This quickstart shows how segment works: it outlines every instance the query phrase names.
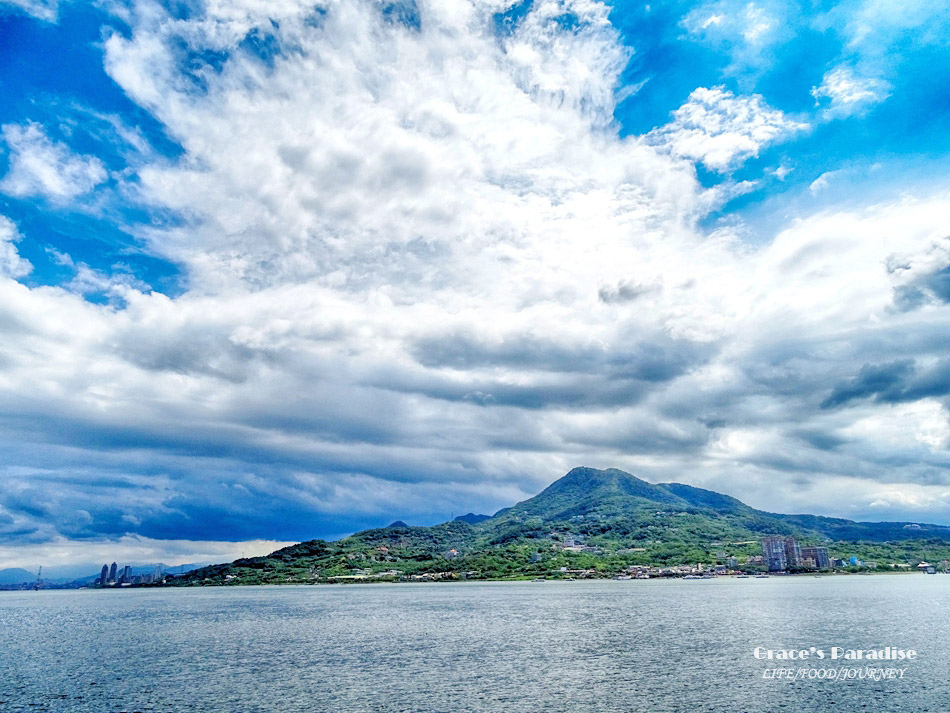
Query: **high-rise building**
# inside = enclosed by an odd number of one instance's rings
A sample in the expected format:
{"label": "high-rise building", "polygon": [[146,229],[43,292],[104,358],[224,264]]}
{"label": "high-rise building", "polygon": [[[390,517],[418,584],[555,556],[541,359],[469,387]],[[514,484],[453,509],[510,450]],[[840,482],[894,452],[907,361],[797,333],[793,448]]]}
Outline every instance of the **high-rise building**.
{"label": "high-rise building", "polygon": [[784,543],[786,559],[786,566],[790,569],[800,568],[802,565],[802,553],[798,542],[792,537],[786,537]]}
{"label": "high-rise building", "polygon": [[787,567],[785,540],[781,537],[765,537],[762,541],[763,559],[769,571],[784,571]]}
{"label": "high-rise building", "polygon": [[817,569],[831,569],[831,561],[826,547],[801,547],[801,553],[802,559],[813,559],[814,565]]}
{"label": "high-rise building", "polygon": [[131,583],[131,578],[130,567],[129,565],[125,565],[122,572],[121,579],[121,583]]}
{"label": "high-rise building", "polygon": [[108,580],[115,582],[117,575],[117,563],[113,562],[110,567],[109,572]]}
{"label": "high-rise building", "polygon": [[102,568],[100,576],[99,581],[100,586],[104,586],[106,584],[108,577],[108,573],[109,569],[107,564],[104,564]]}

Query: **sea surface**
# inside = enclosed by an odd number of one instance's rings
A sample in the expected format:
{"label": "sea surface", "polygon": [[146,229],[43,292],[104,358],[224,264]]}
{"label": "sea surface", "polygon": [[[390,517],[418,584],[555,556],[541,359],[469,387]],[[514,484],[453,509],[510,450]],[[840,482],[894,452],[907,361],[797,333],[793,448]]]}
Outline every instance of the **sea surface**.
{"label": "sea surface", "polygon": [[[324,712],[661,713],[668,712],[950,712],[950,575],[902,575],[751,578],[747,579],[418,584],[0,592],[0,711]],[[756,646],[767,649],[896,648],[917,650],[918,660],[898,662],[765,661],[752,656]],[[762,678],[765,671],[787,665],[792,669],[904,668],[904,678],[831,680]]]}

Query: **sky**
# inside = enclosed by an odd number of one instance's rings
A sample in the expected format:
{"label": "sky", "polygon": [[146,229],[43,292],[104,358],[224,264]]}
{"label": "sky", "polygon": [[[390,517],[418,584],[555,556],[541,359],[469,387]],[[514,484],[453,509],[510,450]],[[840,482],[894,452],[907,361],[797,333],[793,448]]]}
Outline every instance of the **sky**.
{"label": "sky", "polygon": [[396,520],[429,525],[469,511],[491,513],[535,494],[575,466],[618,467],[652,482],[677,481],[726,493],[762,510],[950,524],[950,11],[944,3],[909,0],[650,2],[512,0],[5,0],[0,12],[0,566],[222,561],[313,538],[333,538]]}

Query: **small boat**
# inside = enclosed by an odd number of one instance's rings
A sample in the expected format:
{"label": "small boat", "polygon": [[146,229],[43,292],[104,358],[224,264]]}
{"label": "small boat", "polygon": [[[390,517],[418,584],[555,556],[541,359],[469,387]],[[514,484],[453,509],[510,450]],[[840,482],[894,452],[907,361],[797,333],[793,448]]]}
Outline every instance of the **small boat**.
{"label": "small boat", "polygon": [[612,578],[615,580],[631,580],[632,578],[631,576],[627,575],[619,575]]}
{"label": "small boat", "polygon": [[755,578],[768,578],[768,575],[761,574],[759,575],[755,575]]}
{"label": "small boat", "polygon": [[737,578],[749,578],[749,575],[738,575]]}
{"label": "small boat", "polygon": [[701,576],[695,575],[690,574],[683,577],[683,579],[688,580],[698,580],[702,578]]}
{"label": "small boat", "polygon": [[535,578],[530,581],[534,582],[545,582],[546,580],[546,579],[542,577],[543,578]]}

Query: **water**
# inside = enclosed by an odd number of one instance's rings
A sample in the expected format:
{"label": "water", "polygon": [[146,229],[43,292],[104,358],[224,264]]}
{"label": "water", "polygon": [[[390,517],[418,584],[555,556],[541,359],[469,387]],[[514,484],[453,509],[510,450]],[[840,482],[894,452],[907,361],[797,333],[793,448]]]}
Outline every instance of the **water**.
{"label": "water", "polygon": [[[0,592],[0,711],[54,711],[351,712],[646,713],[718,711],[950,712],[949,576],[884,575],[696,581],[605,581],[214,588],[175,590]],[[753,648],[829,648],[835,645],[858,649],[891,646],[919,651],[916,662],[852,664],[905,668],[904,679],[835,681],[762,679],[762,671],[777,666],[752,657]],[[824,668],[842,665],[816,662],[793,667]]]}

